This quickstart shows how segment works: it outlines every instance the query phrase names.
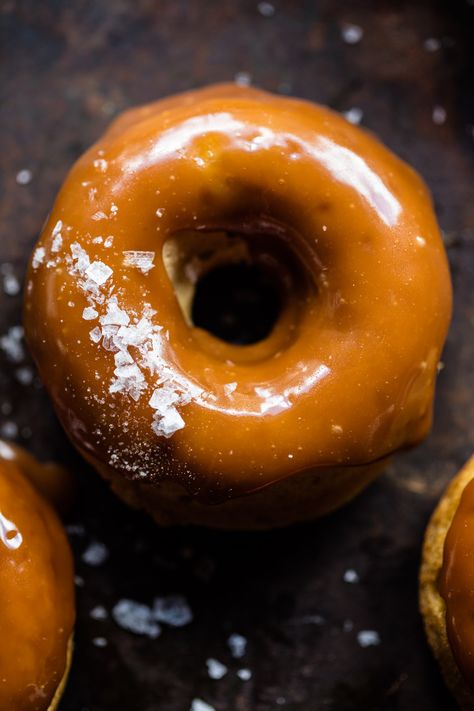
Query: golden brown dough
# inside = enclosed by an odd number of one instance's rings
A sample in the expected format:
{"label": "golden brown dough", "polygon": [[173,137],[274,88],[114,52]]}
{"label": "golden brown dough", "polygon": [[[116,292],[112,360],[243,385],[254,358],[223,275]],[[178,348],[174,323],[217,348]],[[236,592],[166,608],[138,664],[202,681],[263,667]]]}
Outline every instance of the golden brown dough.
{"label": "golden brown dough", "polygon": [[[474,456],[457,475],[446,489],[431,518],[426,531],[423,548],[420,575],[420,607],[429,644],[439,664],[446,682],[462,709],[468,711],[474,710],[474,693],[465,680],[454,657],[447,633],[446,618],[446,605],[440,593],[439,585],[442,568],[446,536],[456,513],[465,488],[474,478]],[[474,546],[474,530],[473,532],[473,548]]]}

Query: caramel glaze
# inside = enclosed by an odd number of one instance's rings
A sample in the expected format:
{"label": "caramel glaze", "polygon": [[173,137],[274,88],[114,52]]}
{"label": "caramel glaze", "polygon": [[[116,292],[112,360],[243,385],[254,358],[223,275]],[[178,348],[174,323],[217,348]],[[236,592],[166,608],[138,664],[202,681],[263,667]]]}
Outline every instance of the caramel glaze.
{"label": "caramel glaze", "polygon": [[[294,474],[326,467],[366,464],[422,439],[430,428],[436,371],[451,313],[451,288],[447,261],[427,189],[417,174],[370,135],[324,107],[233,85],[219,85],[166,99],[125,113],[73,167],[47,220],[31,263],[27,285],[25,321],[28,342],[63,424],[76,446],[102,473],[150,482],[171,477],[202,498],[239,496]],[[303,291],[290,290],[280,319],[266,340],[247,346],[230,345],[186,322],[161,257],[166,240],[183,230],[195,230],[196,241],[208,230],[236,230],[251,244],[253,234],[291,249],[299,261],[303,281],[311,282]],[[150,303],[153,324],[161,329],[159,346],[174,375],[161,366],[153,372],[146,366],[151,340],[125,350],[145,378],[131,397],[121,379],[116,392],[117,349],[113,338],[103,336],[108,304],[113,297],[134,325]],[[150,404],[151,395],[164,381],[177,389],[181,398],[176,407],[185,424],[168,437],[156,433],[150,423],[167,424]],[[126,264],[124,251],[155,252],[153,268],[145,272]],[[94,292],[86,266],[98,260],[114,271]],[[281,263],[282,282],[289,276]]]}
{"label": "caramel glaze", "polygon": [[439,591],[446,604],[446,625],[449,642],[456,661],[468,685],[474,690],[474,621],[473,617],[474,573],[474,480],[471,480],[465,487],[445,540],[443,563],[439,580]]}
{"label": "caramel glaze", "polygon": [[30,456],[11,458],[8,454],[9,446],[0,441],[0,626],[2,637],[0,648],[0,708],[10,711],[45,711],[49,706],[66,671],[68,648],[74,621],[74,590],[72,557],[62,526],[53,511],[23,474],[20,462],[26,461],[30,472]]}
{"label": "caramel glaze", "polygon": [[7,460],[13,463],[51,505],[54,509],[62,515],[68,512],[72,505],[76,488],[76,482],[71,472],[54,462],[41,462],[23,448],[10,442],[0,440],[0,459]]}

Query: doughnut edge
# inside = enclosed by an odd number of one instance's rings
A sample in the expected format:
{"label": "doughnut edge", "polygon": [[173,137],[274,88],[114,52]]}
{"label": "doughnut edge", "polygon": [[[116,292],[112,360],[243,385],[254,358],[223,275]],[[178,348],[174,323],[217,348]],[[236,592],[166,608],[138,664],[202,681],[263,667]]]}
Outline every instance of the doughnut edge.
{"label": "doughnut edge", "polygon": [[57,711],[60,702],[64,692],[67,683],[72,662],[73,653],[74,645],[73,636],[72,633],[68,641],[67,650],[66,667],[62,678],[56,690],[53,698],[47,710],[48,711]]}
{"label": "doughnut edge", "polygon": [[437,580],[442,565],[445,539],[465,487],[474,477],[474,457],[471,457],[445,490],[429,521],[424,538],[419,579],[419,604],[428,643],[441,670],[445,682],[463,711],[474,710],[474,694],[465,681],[453,656],[448,638],[445,617],[445,603],[438,591]]}

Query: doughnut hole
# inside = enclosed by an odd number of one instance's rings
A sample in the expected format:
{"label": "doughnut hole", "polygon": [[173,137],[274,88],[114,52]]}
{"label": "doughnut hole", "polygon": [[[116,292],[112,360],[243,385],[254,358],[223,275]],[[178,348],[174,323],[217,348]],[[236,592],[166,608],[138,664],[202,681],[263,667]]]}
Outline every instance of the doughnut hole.
{"label": "doughnut hole", "polygon": [[[302,260],[286,240],[274,234],[258,233],[252,234],[223,230],[215,231],[187,230],[173,235],[163,246],[163,262],[175,292],[183,316],[190,328],[199,329],[213,338],[236,347],[250,346],[268,341],[280,330],[287,340],[295,334],[304,307],[317,290],[316,286]],[[275,352],[281,344],[279,337],[275,343]]]}

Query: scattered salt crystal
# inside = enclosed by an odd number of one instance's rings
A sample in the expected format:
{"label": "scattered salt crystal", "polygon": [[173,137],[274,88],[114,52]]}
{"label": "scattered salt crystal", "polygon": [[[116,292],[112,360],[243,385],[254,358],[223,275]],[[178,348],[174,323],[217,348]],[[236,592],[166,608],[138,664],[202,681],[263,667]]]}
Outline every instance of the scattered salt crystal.
{"label": "scattered salt crystal", "polygon": [[429,37],[423,42],[423,46],[426,51],[430,52],[434,52],[438,51],[441,47],[441,43],[439,39],[433,37]]}
{"label": "scattered salt crystal", "polygon": [[18,435],[18,426],[15,422],[11,421],[4,421],[0,426],[0,436],[4,437],[8,439],[15,439]]}
{"label": "scattered salt crystal", "polygon": [[14,372],[19,383],[26,386],[31,384],[33,382],[34,374],[32,369],[26,366],[19,368]]}
{"label": "scattered salt crystal", "polygon": [[114,607],[112,611],[112,615],[117,624],[121,627],[136,634],[146,636],[152,639],[156,639],[160,635],[161,631],[160,627],[153,618],[151,608],[144,604],[127,599],[121,599]]}
{"label": "scattered salt crystal", "polygon": [[85,550],[82,555],[82,560],[88,565],[95,567],[101,566],[108,559],[109,553],[107,548],[104,543],[98,542],[92,542]]}
{"label": "scattered salt crystal", "polygon": [[102,333],[101,328],[97,327],[95,328],[89,332],[90,339],[95,343],[99,343],[102,337]]}
{"label": "scattered salt crystal", "polygon": [[381,640],[378,632],[374,630],[361,630],[357,635],[357,640],[360,646],[364,648],[372,646],[376,646],[380,644]]}
{"label": "scattered salt crystal", "polygon": [[107,305],[107,310],[105,315],[101,316],[100,321],[101,325],[111,325],[126,326],[130,323],[130,318],[126,312],[119,307],[116,299],[112,298]]}
{"label": "scattered salt crystal", "polygon": [[163,208],[158,208],[155,212],[156,216],[159,218],[163,217],[164,213],[165,213],[165,209]]}
{"label": "scattered salt crystal", "polygon": [[24,332],[22,326],[12,326],[6,334],[0,337],[0,347],[10,361],[17,363],[21,362],[24,358],[23,339]]}
{"label": "scattered salt crystal", "polygon": [[17,184],[24,186],[29,184],[31,182],[33,175],[31,170],[27,169],[21,169],[16,175],[16,180]]}
{"label": "scattered salt crystal", "polygon": [[226,666],[217,660],[213,658],[209,658],[206,662],[209,677],[214,680],[220,680],[226,675],[228,670]]}
{"label": "scattered salt crystal", "polygon": [[269,2],[263,1],[258,3],[257,7],[258,11],[262,16],[267,17],[272,17],[275,13],[275,8],[273,4]]}
{"label": "scattered salt crystal", "polygon": [[192,622],[193,618],[192,612],[187,602],[184,597],[178,595],[176,596],[159,597],[155,598],[153,606],[153,618],[159,622],[175,627],[182,627],[187,625]]}
{"label": "scattered salt crystal", "polygon": [[101,261],[94,261],[89,265],[85,271],[86,276],[98,285],[101,285],[105,283],[113,273],[113,270]]}
{"label": "scattered salt crystal", "polygon": [[343,429],[340,425],[334,424],[331,427],[331,431],[335,434],[341,434],[343,433]]}
{"label": "scattered salt crystal", "polygon": [[215,711],[215,708],[200,699],[196,698],[192,700],[192,702],[190,711]]}
{"label": "scattered salt crystal", "polygon": [[17,295],[20,291],[20,284],[17,278],[14,274],[10,273],[3,276],[3,289],[5,293],[10,296]]}
{"label": "scattered salt crystal", "polygon": [[102,605],[98,605],[91,609],[90,613],[90,617],[95,620],[103,620],[107,619],[108,615],[107,610]]}
{"label": "scattered salt crystal", "polygon": [[103,648],[107,647],[108,643],[107,639],[103,637],[94,637],[92,641],[94,645],[95,646],[99,648]]}
{"label": "scattered salt crystal", "polygon": [[99,315],[96,309],[92,307],[85,307],[83,311],[82,318],[85,320],[95,320],[98,316]]}
{"label": "scattered salt crystal", "polygon": [[250,669],[246,668],[242,668],[237,671],[237,676],[243,681],[247,681],[251,679],[252,677],[252,673]]}
{"label": "scattered salt crystal", "polygon": [[104,246],[105,248],[109,248],[113,245],[114,237],[112,236],[108,236],[104,242]]}
{"label": "scattered salt crystal", "polygon": [[63,240],[61,234],[56,234],[58,235],[55,235],[52,242],[51,249],[52,253],[56,253],[59,252],[62,247],[63,243]]}
{"label": "scattered salt crystal", "polygon": [[360,42],[363,36],[363,29],[359,26],[355,24],[344,24],[341,29],[342,38],[346,43],[351,45],[356,44]]}
{"label": "scattered salt crystal", "polygon": [[150,407],[158,411],[162,415],[166,414],[167,410],[177,402],[180,398],[179,394],[171,387],[166,385],[164,385],[159,388],[155,389],[149,401]]}
{"label": "scattered salt crystal", "polygon": [[88,255],[79,243],[75,242],[70,245],[70,249],[73,259],[75,263],[74,267],[77,272],[82,275],[84,274],[86,270],[90,265],[90,260]]}
{"label": "scattered salt crystal", "polygon": [[239,71],[234,77],[234,81],[237,85],[242,86],[250,86],[252,79],[250,73],[243,71]]}
{"label": "scattered salt crystal", "polygon": [[102,159],[95,159],[93,163],[94,167],[101,172],[105,172],[107,170],[108,164],[106,160]]}
{"label": "scattered salt crystal", "polygon": [[106,219],[108,219],[108,216],[102,211],[98,211],[92,215],[91,218],[92,220],[96,221],[100,221]]}
{"label": "scattered salt crystal", "polygon": [[237,387],[237,383],[236,382],[232,382],[224,385],[224,391],[227,396],[231,396],[234,391],[235,391]]}
{"label": "scattered salt crystal", "polygon": [[247,639],[239,634],[235,633],[230,635],[227,641],[230,651],[232,655],[235,659],[240,659],[246,654]]}
{"label": "scattered salt crystal", "polygon": [[185,422],[179,413],[173,406],[163,415],[155,415],[152,425],[152,429],[157,436],[163,436],[167,438],[171,437],[175,432],[185,427]]}
{"label": "scattered salt crystal", "polygon": [[437,125],[441,125],[445,123],[447,117],[447,113],[445,109],[441,105],[437,105],[433,108],[432,115],[432,121]]}
{"label": "scattered salt crystal", "polygon": [[118,213],[118,206],[114,203],[112,203],[110,209],[110,213],[113,217],[114,216]]}
{"label": "scattered salt crystal", "polygon": [[32,266],[35,270],[44,260],[45,256],[45,249],[42,247],[37,247],[33,254],[32,262]]}
{"label": "scattered salt crystal", "polygon": [[344,117],[351,123],[358,126],[361,122],[363,117],[363,112],[361,108],[357,107],[353,107],[343,113]]}
{"label": "scattered salt crystal", "polygon": [[155,251],[140,251],[130,250],[123,252],[124,258],[124,266],[130,266],[138,269],[145,274],[149,271],[154,268]]}
{"label": "scattered salt crystal", "polygon": [[357,572],[353,569],[347,569],[344,573],[343,578],[344,582],[354,584],[359,582],[359,576]]}

